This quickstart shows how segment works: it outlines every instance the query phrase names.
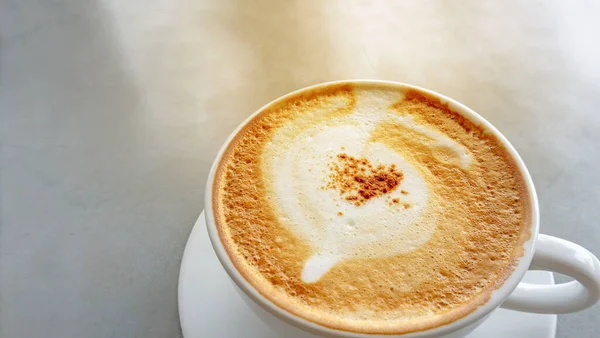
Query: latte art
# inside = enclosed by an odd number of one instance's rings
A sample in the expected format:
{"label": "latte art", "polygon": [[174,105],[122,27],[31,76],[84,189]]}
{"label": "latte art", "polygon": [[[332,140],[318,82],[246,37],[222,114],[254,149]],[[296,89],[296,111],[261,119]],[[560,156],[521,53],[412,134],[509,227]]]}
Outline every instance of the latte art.
{"label": "latte art", "polygon": [[453,321],[477,309],[508,276],[523,252],[523,244],[530,236],[530,200],[521,174],[510,155],[499,140],[431,95],[401,85],[374,83],[340,83],[300,91],[270,104],[249,121],[231,141],[219,162],[213,188],[213,211],[219,236],[234,266],[255,289],[276,305],[307,320],[335,329],[370,334],[399,334],[430,329]]}
{"label": "latte art", "polygon": [[[272,184],[273,193],[271,198],[275,205],[281,221],[312,244],[315,253],[303,264],[302,279],[308,283],[315,282],[340,260],[352,258],[370,258],[391,256],[410,251],[427,242],[436,227],[437,197],[428,177],[431,173],[416,163],[412,163],[400,153],[373,139],[375,130],[385,122],[400,124],[430,139],[424,146],[433,151],[438,147],[447,148],[450,158],[445,158],[467,170],[471,157],[466,149],[440,133],[422,128],[407,118],[399,117],[389,109],[399,98],[390,97],[387,101],[376,93],[368,92],[357,92],[355,109],[350,115],[335,120],[335,126],[326,121],[298,131],[296,120],[290,120],[279,128],[265,149],[262,160],[264,174]],[[338,191],[326,188],[332,174],[332,162],[336,166],[341,154],[343,158],[360,158],[377,166],[392,166],[400,172],[403,178],[399,185],[393,185],[385,193],[361,203],[356,201],[364,198],[359,191],[349,199]],[[389,201],[400,201],[404,207],[395,206]]]}

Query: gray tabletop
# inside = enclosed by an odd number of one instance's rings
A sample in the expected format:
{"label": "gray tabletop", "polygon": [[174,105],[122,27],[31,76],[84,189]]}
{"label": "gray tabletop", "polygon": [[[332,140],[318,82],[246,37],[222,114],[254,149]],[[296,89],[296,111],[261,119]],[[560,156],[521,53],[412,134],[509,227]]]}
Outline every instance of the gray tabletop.
{"label": "gray tabletop", "polygon": [[[307,85],[336,79],[371,78],[401,81],[427,87],[462,101],[496,125],[513,143],[529,167],[540,196],[543,232],[577,242],[600,256],[600,110],[600,51],[597,38],[600,27],[599,2],[472,2],[428,1],[424,2],[330,1],[118,1],[29,1],[3,0],[0,4],[0,76],[2,221],[0,231],[0,337],[180,337],[176,299],[179,263],[188,234],[202,208],[206,175],[219,147],[236,125],[261,105],[282,94]],[[559,316],[558,337],[592,337],[599,329],[600,306],[583,312]]]}

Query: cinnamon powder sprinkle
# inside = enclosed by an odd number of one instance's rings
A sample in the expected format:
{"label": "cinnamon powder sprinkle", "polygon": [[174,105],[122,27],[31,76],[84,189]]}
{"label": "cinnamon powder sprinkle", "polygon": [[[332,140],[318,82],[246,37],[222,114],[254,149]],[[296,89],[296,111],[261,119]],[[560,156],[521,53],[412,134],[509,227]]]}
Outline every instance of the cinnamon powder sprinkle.
{"label": "cinnamon powder sprinkle", "polygon": [[371,198],[378,197],[391,192],[400,184],[403,178],[403,173],[397,169],[395,164],[387,166],[381,164],[375,167],[365,158],[360,159],[350,156],[345,153],[341,153],[336,156],[337,160],[330,163],[329,167],[331,171],[328,182],[323,188],[338,190],[340,194],[345,200],[350,202],[357,206],[361,205]]}

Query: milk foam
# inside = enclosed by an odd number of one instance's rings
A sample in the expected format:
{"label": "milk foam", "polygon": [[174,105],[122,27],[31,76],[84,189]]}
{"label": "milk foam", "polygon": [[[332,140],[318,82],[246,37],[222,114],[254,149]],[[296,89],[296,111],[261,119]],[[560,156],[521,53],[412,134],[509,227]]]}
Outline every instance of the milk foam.
{"label": "milk foam", "polygon": [[[305,262],[302,274],[303,281],[307,283],[316,282],[338,262],[345,259],[383,257],[409,252],[426,243],[438,225],[435,213],[427,212],[437,202],[434,187],[429,186],[424,172],[397,152],[385,145],[372,140],[372,132],[382,122],[398,123],[436,141],[434,146],[452,150],[462,167],[468,167],[471,162],[471,156],[466,149],[445,135],[420,125],[408,117],[398,116],[389,110],[390,105],[402,98],[397,93],[370,91],[356,93],[357,104],[354,112],[348,116],[336,118],[335,124],[325,123],[314,125],[303,130],[297,130],[297,124],[292,121],[278,129],[263,153],[263,162],[264,177],[271,180],[274,194],[271,198],[278,210],[281,217],[280,221],[308,240],[314,248],[314,254]],[[371,199],[359,206],[345,200],[338,191],[324,188],[330,174],[329,165],[340,152],[358,158],[365,158],[373,164],[394,165],[404,175],[400,185],[384,196]],[[388,204],[390,198],[397,198],[409,207]]]}

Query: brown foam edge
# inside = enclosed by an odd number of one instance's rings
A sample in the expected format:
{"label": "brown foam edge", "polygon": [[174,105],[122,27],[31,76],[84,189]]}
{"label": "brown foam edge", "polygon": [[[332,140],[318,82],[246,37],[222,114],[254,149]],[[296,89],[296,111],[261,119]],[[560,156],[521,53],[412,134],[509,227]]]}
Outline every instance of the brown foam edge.
{"label": "brown foam edge", "polygon": [[532,202],[526,180],[515,158],[496,135],[485,126],[451,109],[448,104],[441,101],[435,96],[425,92],[398,84],[388,83],[367,83],[368,86],[387,88],[394,87],[404,94],[403,100],[410,99],[416,99],[434,107],[449,115],[467,130],[471,129],[469,124],[478,130],[481,137],[501,146],[502,155],[515,176],[520,186],[520,197],[524,204],[524,210],[530,211],[523,214],[522,229],[513,250],[513,258],[494,282],[490,284],[468,303],[452,309],[446,313],[436,314],[432,319],[419,319],[416,323],[404,322],[394,325],[386,321],[376,321],[371,325],[361,322],[335,318],[326,319],[311,311],[300,311],[283,297],[278,297],[275,293],[275,289],[266,283],[253,283],[256,278],[256,274],[244,264],[243,259],[239,259],[225,237],[223,213],[218,193],[222,184],[226,161],[240,138],[244,136],[246,130],[264,115],[288,102],[346,88],[352,90],[356,84],[352,82],[341,82],[325,86],[308,89],[278,100],[265,107],[240,129],[227,146],[221,157],[215,175],[212,198],[213,208],[219,238],[232,263],[248,283],[257,290],[260,294],[280,308],[294,315],[314,323],[331,329],[358,333],[388,335],[396,335],[429,330],[451,323],[464,317],[473,312],[478,308],[488,302],[493,292],[502,286],[510,276],[524,254],[524,245],[531,238]]}

